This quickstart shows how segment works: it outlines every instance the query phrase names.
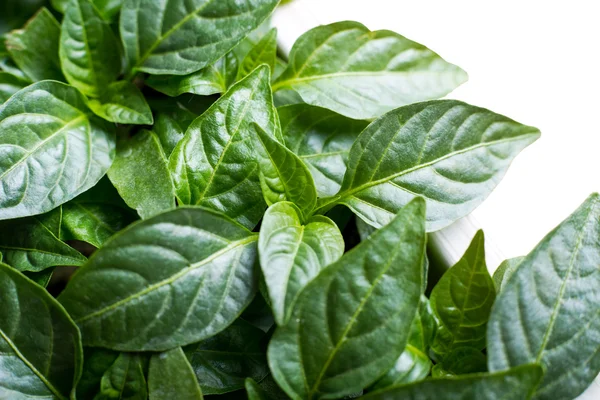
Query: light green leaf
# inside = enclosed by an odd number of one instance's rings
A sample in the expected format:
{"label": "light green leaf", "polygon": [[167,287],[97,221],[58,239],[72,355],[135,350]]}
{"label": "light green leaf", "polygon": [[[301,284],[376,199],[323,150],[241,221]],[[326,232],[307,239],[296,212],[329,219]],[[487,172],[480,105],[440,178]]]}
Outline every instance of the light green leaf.
{"label": "light green leaf", "polygon": [[95,395],[99,393],[101,380],[105,372],[112,366],[119,356],[120,353],[100,348],[84,348],[84,361],[82,374],[77,386],[76,393],[78,399],[93,399]]}
{"label": "light green leaf", "polygon": [[14,94],[23,88],[29,84],[16,76],[7,72],[0,71],[0,105],[6,101]]}
{"label": "light green leaf", "polygon": [[0,264],[0,338],[0,363],[1,367],[0,382],[0,399],[67,399],[80,378],[83,359],[80,334],[76,326],[60,304],[44,289],[5,264]]}
{"label": "light green leaf", "polygon": [[421,101],[442,97],[467,80],[467,75],[462,69],[445,61],[431,50],[396,33],[385,30],[372,32],[358,22],[346,21],[317,27],[303,34],[295,43],[290,54],[288,67],[273,85],[274,92],[280,89],[297,91],[305,103],[330,109],[340,114],[357,119],[368,119],[377,117],[397,107]]}
{"label": "light green leaf", "polygon": [[[73,0],[69,4],[62,23],[60,41],[60,59],[62,70],[66,77],[68,82],[87,96],[100,97],[110,84],[115,81],[121,70],[121,57],[119,53],[120,46],[108,22],[104,20],[95,7],[91,0]],[[109,94],[109,98],[113,96]]]}
{"label": "light green leaf", "polygon": [[42,7],[34,17],[27,23],[23,29],[14,31],[6,35],[6,48],[12,59],[18,67],[21,70],[33,81],[37,81],[46,79],[59,80],[64,80],[59,59],[59,48],[60,26],[54,17],[46,8]]}
{"label": "light green leaf", "polygon": [[150,361],[148,377],[149,395],[149,400],[163,400],[167,399],[188,400],[203,400],[202,391],[196,380],[193,369],[186,358],[184,353],[180,347],[162,353],[153,355]]}
{"label": "light green leaf", "polygon": [[120,30],[130,71],[140,71],[160,75],[164,74],[185,75],[199,70],[211,64],[223,56],[270,15],[279,0],[250,0],[242,2],[235,0],[179,0],[157,3],[153,0],[126,0],[121,10]]}
{"label": "light green leaf", "polygon": [[416,400],[440,398],[441,393],[444,400],[497,400],[501,399],[520,400],[529,400],[543,374],[542,368],[535,364],[518,367],[510,370],[492,374],[486,373],[468,375],[457,377],[450,377],[431,379],[412,384],[385,389],[371,393],[363,397],[366,400]]}
{"label": "light green leaf", "polygon": [[409,333],[407,329],[415,317],[419,302],[426,237],[425,230],[425,205],[423,199],[416,199],[400,211],[390,224],[376,232],[368,239],[347,253],[337,262],[324,269],[302,292],[288,324],[277,329],[268,348],[269,365],[274,377],[284,391],[294,399],[337,398],[358,392],[375,381],[391,368],[406,346]]}
{"label": "light green leaf", "polygon": [[360,133],[369,124],[365,121],[353,120],[335,113],[326,109],[303,104],[298,104],[281,107],[277,109],[281,123],[284,140],[287,147],[300,157],[308,167],[314,179],[319,197],[334,196],[339,190],[343,180],[350,149]]}
{"label": "light green leaf", "polygon": [[100,384],[100,396],[95,397],[98,400],[108,399],[129,400],[146,400],[148,397],[146,381],[144,373],[142,360],[140,355],[127,353],[121,353],[107,371],[103,374]]}
{"label": "light green leaf", "polygon": [[488,327],[487,343],[488,365],[490,371],[497,371],[534,361],[542,364],[546,368],[544,377],[534,399],[574,399],[589,386],[600,371],[600,319],[598,290],[600,284],[600,196],[595,192],[576,211],[543,239],[532,252],[527,255],[504,284],[493,308]]}
{"label": "light green leaf", "polygon": [[[113,20],[120,10],[121,7],[124,0],[92,0],[92,2],[100,14],[105,20],[109,21]],[[54,9],[64,14],[68,8],[68,6],[71,0],[51,0],[51,3]]]}
{"label": "light green leaf", "polygon": [[173,183],[168,168],[166,158],[157,135],[150,131],[142,130],[132,137],[123,139],[118,142],[116,159],[108,172],[108,176],[120,195],[131,208],[136,209],[142,218],[147,218],[169,209],[175,208],[175,199]]}
{"label": "light green leaf", "polygon": [[280,202],[269,207],[262,221],[258,244],[261,266],[267,287],[271,304],[276,321],[280,325],[284,325],[289,318],[302,289],[326,266],[338,260],[344,254],[344,241],[340,231],[333,221],[326,217],[320,216],[311,217],[304,225],[302,214],[294,204],[287,202]]}
{"label": "light green leaf", "polygon": [[496,297],[496,293],[494,283],[487,269],[485,260],[484,239],[483,233],[480,229],[474,237],[469,247],[461,259],[443,275],[432,291],[430,298],[431,306],[440,323],[433,347],[437,354],[445,354],[457,347],[473,347],[480,351],[485,347],[486,335],[486,328],[493,303]]}
{"label": "light green leaf", "polygon": [[488,110],[452,100],[443,100],[415,104],[392,111],[377,120],[362,132],[350,151],[348,166],[340,192],[336,197],[321,200],[322,213],[335,204],[344,204],[353,210],[359,217],[377,228],[386,224],[403,205],[416,196],[423,196],[427,202],[428,231],[438,230],[468,214],[486,198],[504,175],[512,160],[520,151],[539,137],[539,130],[523,125]]}
{"label": "light green leaf", "polygon": [[497,291],[500,292],[502,288],[508,279],[516,269],[524,257],[516,257],[509,259],[505,260],[501,263],[493,274],[493,278]]}
{"label": "light green leaf", "polygon": [[93,254],[86,266],[75,274],[59,298],[81,329],[86,345],[104,347],[122,351],[162,351],[200,341],[216,334],[231,324],[251,301],[257,289],[255,269],[257,236],[229,219],[207,209],[182,207],[134,224],[115,236]]}
{"label": "light green leaf", "polygon": [[274,73],[277,48],[277,28],[272,28],[245,56],[245,57],[241,63],[237,75],[237,80],[241,79],[246,76],[259,66],[263,64],[268,65],[272,75]]}
{"label": "light green leaf", "polygon": [[220,394],[242,389],[244,385],[244,380],[247,376],[260,381],[269,373],[266,357],[266,353],[262,343],[266,333],[242,320],[238,320],[222,332],[201,342],[187,346],[184,350],[204,394]]}
{"label": "light green leaf", "polygon": [[127,81],[120,81],[110,84],[101,94],[99,99],[90,99],[88,106],[99,116],[109,121],[122,124],[153,125],[153,119],[152,113],[143,95],[135,85]]}
{"label": "light green leaf", "polygon": [[85,104],[85,98],[75,89],[59,82],[43,81],[27,87],[16,93],[0,109],[0,186],[0,220],[22,217],[47,212],[68,201],[95,185],[106,172],[113,160],[115,151],[115,134],[113,128],[92,114]]}
{"label": "light green leaf", "polygon": [[432,371],[432,377],[442,377],[447,376],[462,375],[487,371],[487,361],[485,356],[479,349],[472,347],[457,347],[447,354],[441,362],[435,365]]}
{"label": "light green leaf", "polygon": [[269,69],[264,65],[235,85],[207,111],[190,125],[184,137],[177,145],[170,157],[169,164],[175,186],[175,192],[180,204],[200,205],[222,212],[250,229],[254,228],[262,217],[266,206],[262,193],[254,147],[255,129],[252,124],[256,123],[274,138],[278,129],[278,120],[273,106],[269,82]]}

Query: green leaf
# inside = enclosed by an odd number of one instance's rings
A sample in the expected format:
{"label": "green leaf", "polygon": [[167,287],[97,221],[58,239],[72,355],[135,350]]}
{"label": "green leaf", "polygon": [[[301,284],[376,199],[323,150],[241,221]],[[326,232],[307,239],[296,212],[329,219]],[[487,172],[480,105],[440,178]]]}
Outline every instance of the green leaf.
{"label": "green leaf", "polygon": [[504,175],[512,160],[520,151],[539,137],[539,131],[487,110],[452,100],[443,100],[415,104],[397,109],[378,119],[362,132],[350,151],[348,166],[340,192],[336,197],[321,200],[322,213],[335,204],[345,204],[367,223],[376,227],[384,226],[403,205],[416,196],[423,196],[427,202],[427,213],[428,231],[438,230],[468,214],[486,198]]}
{"label": "green leaf", "polygon": [[184,400],[199,400],[203,399],[202,391],[195,377],[191,366],[186,358],[184,353],[180,347],[162,353],[153,355],[150,362],[148,378],[149,394],[149,400],[156,400],[173,399]]}
{"label": "green leaf", "polygon": [[78,266],[82,265],[88,260],[83,255],[58,239],[47,226],[43,224],[40,217],[36,216],[6,221],[0,221],[0,251],[3,255],[3,262],[20,271],[40,272],[50,267],[67,265]]}
{"label": "green leaf", "polygon": [[116,159],[108,172],[108,176],[120,195],[131,208],[136,209],[142,218],[147,218],[169,209],[175,208],[175,199],[173,183],[169,172],[166,158],[157,135],[150,131],[142,130],[132,137],[123,139],[118,142]]}
{"label": "green leaf", "polygon": [[26,1],[20,0],[3,0],[0,4],[0,35],[4,34],[4,33],[13,29],[19,28],[37,11],[44,5],[45,0],[30,0]]}
{"label": "green leaf", "polygon": [[[68,82],[87,96],[100,97],[110,84],[115,81],[121,70],[121,58],[119,52],[119,44],[108,22],[104,20],[95,7],[91,0],[73,0],[69,4],[62,23],[60,41],[60,59],[62,70],[66,77]],[[109,99],[114,95],[108,94]]]}
{"label": "green leaf", "polygon": [[254,157],[258,159],[260,183],[265,201],[269,205],[282,201],[288,201],[293,203],[298,207],[302,221],[310,214],[316,205],[317,197],[316,189],[310,172],[301,159],[274,138],[268,134],[257,124],[253,124],[253,139],[255,152]]}
{"label": "green leaf", "polygon": [[78,399],[93,399],[95,395],[99,393],[101,380],[105,372],[112,366],[119,356],[118,352],[108,350],[99,348],[84,348],[84,361],[82,374],[76,389],[76,394]]}
{"label": "green leaf", "polygon": [[600,196],[594,193],[569,217],[550,233],[525,257],[516,270],[504,284],[492,311],[488,327],[487,343],[488,365],[490,371],[496,371],[535,361],[541,363],[545,368],[544,378],[535,396],[536,399],[574,399],[588,387],[600,371],[600,316],[598,304],[598,289],[600,285]]}
{"label": "green leaf", "polygon": [[524,257],[516,257],[509,259],[505,260],[501,263],[493,274],[493,278],[497,291],[500,292],[502,288],[508,279],[516,269]]}
{"label": "green leaf", "polygon": [[487,361],[485,355],[479,350],[473,347],[457,347],[450,352],[441,362],[435,365],[432,371],[432,377],[440,377],[458,375],[462,375],[487,371]]}
{"label": "green leaf", "polygon": [[346,21],[317,27],[303,34],[295,43],[290,54],[288,67],[273,85],[274,92],[282,89],[296,91],[305,103],[330,109],[340,114],[357,119],[368,119],[377,117],[397,107],[421,101],[442,97],[467,80],[467,75],[462,69],[445,61],[431,50],[396,33],[386,30],[370,32],[362,23]]}
{"label": "green leaf", "polygon": [[67,399],[80,378],[83,359],[80,332],[63,308],[47,291],[5,264],[0,264],[0,338],[1,369],[0,388],[0,398],[11,399],[40,398],[55,399]]}
{"label": "green leaf", "polygon": [[122,124],[153,125],[153,119],[152,113],[143,95],[135,85],[126,81],[120,81],[110,84],[101,94],[99,99],[90,99],[88,106],[99,116],[109,121]]}
{"label": "green leaf", "polygon": [[264,65],[235,85],[203,114],[190,125],[184,137],[177,145],[170,157],[169,164],[175,186],[175,192],[180,204],[200,205],[222,212],[248,228],[254,228],[264,213],[266,206],[262,193],[254,147],[255,129],[252,124],[257,123],[274,138],[278,127],[278,120],[273,106],[269,82],[269,70]]}
{"label": "green leaf", "polygon": [[350,149],[360,133],[369,124],[364,121],[354,120],[342,116],[326,109],[303,104],[296,104],[278,108],[279,117],[286,146],[301,158],[308,167],[314,179],[319,197],[333,196],[340,190],[343,179]]}
{"label": "green leaf", "polygon": [[265,333],[259,329],[242,320],[238,320],[222,332],[201,342],[187,346],[184,350],[204,394],[220,394],[242,389],[244,385],[244,379],[248,377],[260,381],[269,373],[265,351],[262,345]]}
{"label": "green leaf", "polygon": [[52,14],[45,8],[41,8],[39,12],[27,23],[23,29],[14,31],[6,35],[6,48],[12,59],[18,67],[21,70],[33,81],[37,81],[46,79],[59,80],[64,80],[59,59],[59,48],[60,26]]}
{"label": "green leaf", "polygon": [[[53,275],[55,268],[51,267],[43,270],[44,271],[36,272],[26,271],[22,273],[37,284],[42,287],[47,287]],[[2,261],[1,258],[0,256],[0,261]]]}
{"label": "green leaf", "polygon": [[183,137],[186,131],[189,126],[197,116],[189,114],[182,110],[181,117],[173,117],[166,113],[159,113],[156,117],[156,121],[152,129],[158,137],[165,153],[166,157],[169,157],[176,146]]}
{"label": "green leaf", "polygon": [[27,87],[13,95],[0,109],[0,154],[0,220],[45,213],[68,201],[95,185],[106,172],[113,160],[115,151],[115,136],[114,129],[92,114],[86,106],[84,97],[75,89],[59,82],[43,81]]}
{"label": "green leaf", "polygon": [[[112,21],[119,12],[124,0],[92,0],[92,2],[100,14],[104,19],[108,21]],[[51,0],[51,3],[54,9],[64,14],[68,8],[68,6],[71,0]]]}
{"label": "green leaf", "polygon": [[392,367],[404,349],[409,335],[407,328],[415,317],[419,302],[426,237],[425,232],[425,205],[423,199],[417,199],[402,209],[390,224],[374,233],[370,238],[361,243],[335,263],[326,268],[303,290],[288,324],[276,330],[268,349],[268,356],[270,368],[276,380],[284,391],[294,399],[337,398],[358,392],[375,381]]}
{"label": "green leaf", "polygon": [[14,94],[23,88],[29,84],[16,76],[7,72],[0,72],[0,105],[6,101]]}
{"label": "green leaf", "polygon": [[249,74],[260,65],[265,64],[270,68],[272,74],[274,73],[277,48],[277,28],[272,28],[246,55],[240,65],[237,75],[238,80],[243,78]]}
{"label": "green leaf", "polygon": [[245,387],[247,394],[249,400],[267,400],[269,399],[260,386],[251,378],[247,378],[245,381]]}
{"label": "green leaf", "polygon": [[408,385],[394,387],[371,393],[363,397],[366,400],[416,400],[440,398],[441,393],[444,400],[496,400],[500,399],[521,400],[528,400],[531,396],[543,374],[542,368],[535,364],[518,367],[510,370],[492,374],[486,373],[468,375],[457,377],[450,377],[431,379]]}
{"label": "green leaf", "polygon": [[496,295],[494,283],[487,269],[485,259],[484,238],[483,231],[479,230],[475,235],[469,247],[461,259],[443,275],[434,288],[430,297],[431,306],[440,323],[433,347],[436,354],[446,354],[456,347],[473,347],[480,351],[485,347],[486,337],[486,327]]}
{"label": "green leaf", "polygon": [[130,70],[162,75],[162,74],[185,75],[199,70],[211,64],[223,56],[250,32],[269,16],[277,4],[279,0],[250,0],[242,2],[235,0],[176,0],[168,2],[157,3],[153,0],[126,0],[122,7],[120,21],[120,31]]}
{"label": "green leaf", "polygon": [[121,353],[110,367],[102,376],[100,384],[100,394],[99,399],[111,399],[146,400],[148,397],[146,381],[141,356],[137,354]]}
{"label": "green leaf", "polygon": [[258,246],[261,266],[267,286],[272,309],[276,320],[279,325],[284,325],[289,318],[302,289],[326,266],[338,260],[344,254],[344,241],[341,233],[335,223],[327,217],[321,216],[314,216],[303,224],[302,212],[293,204],[286,202],[280,202],[269,207],[263,218],[260,231]]}
{"label": "green leaf", "polygon": [[162,351],[200,341],[216,334],[231,324],[251,301],[257,289],[255,269],[257,236],[222,215],[206,209],[182,207],[134,224],[115,236],[100,249],[94,253],[87,264],[75,274],[59,298],[81,329],[86,345],[104,347],[122,351]]}

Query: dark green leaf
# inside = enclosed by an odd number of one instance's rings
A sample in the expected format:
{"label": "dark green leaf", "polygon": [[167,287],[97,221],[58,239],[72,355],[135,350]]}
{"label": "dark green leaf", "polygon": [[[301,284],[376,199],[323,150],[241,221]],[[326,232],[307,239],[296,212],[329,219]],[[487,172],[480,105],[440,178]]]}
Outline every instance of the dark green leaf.
{"label": "dark green leaf", "polygon": [[485,355],[479,350],[473,347],[458,347],[454,349],[444,357],[443,361],[435,365],[432,372],[432,377],[440,377],[458,375],[462,375],[487,371],[487,361]]}
{"label": "dark green leaf", "polygon": [[537,365],[526,365],[506,371],[492,374],[485,373],[454,377],[431,379],[408,385],[394,387],[371,393],[363,397],[366,400],[417,400],[442,398],[446,400],[497,400],[501,399],[520,400],[529,400],[543,374],[542,368]]}
{"label": "dark green leaf", "polygon": [[249,306],[245,309],[240,318],[265,332],[269,331],[274,326],[274,318],[270,306],[261,294],[257,294]]}
{"label": "dark green leaf", "polygon": [[175,0],[167,2],[157,3],[153,0],[126,0],[122,8],[120,22],[120,30],[130,70],[147,72],[153,74],[166,74],[183,75],[197,71],[211,64],[231,50],[240,40],[267,18],[277,4],[278,0],[250,0],[242,2],[235,0]]}
{"label": "dark green leaf", "polygon": [[534,250],[525,257],[516,270],[504,284],[492,311],[488,328],[487,344],[488,364],[490,371],[496,371],[531,362],[539,362],[546,368],[544,378],[536,394],[535,399],[573,399],[588,387],[600,371],[600,323],[598,301],[600,282],[600,196],[594,193],[569,217],[543,239]]}
{"label": "dark green leaf", "polygon": [[247,394],[249,400],[267,400],[269,399],[260,386],[251,378],[247,378],[245,381],[245,387]]}
{"label": "dark green leaf", "polygon": [[273,27],[246,55],[240,65],[237,75],[238,80],[243,78],[253,71],[254,69],[263,64],[268,65],[271,71],[271,75],[274,72],[277,48],[277,30]]}
{"label": "dark green leaf", "polygon": [[296,91],[306,103],[330,109],[351,118],[366,119],[377,117],[395,108],[416,102],[442,97],[467,80],[467,74],[458,67],[445,61],[431,50],[396,33],[384,30],[371,32],[359,22],[346,21],[317,27],[303,34],[295,43],[290,54],[288,67],[272,86],[275,91],[283,89]]}
{"label": "dark green leaf", "polygon": [[132,137],[123,139],[118,142],[116,159],[108,172],[109,178],[127,204],[132,208],[137,210],[139,215],[144,219],[175,207],[175,199],[173,183],[169,172],[165,155],[157,135],[150,131],[142,130]]}
{"label": "dark green leaf", "polygon": [[297,104],[278,108],[284,138],[286,146],[301,158],[308,167],[314,179],[319,197],[333,196],[338,192],[341,186],[346,168],[349,151],[359,134],[369,124],[364,121],[353,120],[342,116],[326,109],[303,104]]}
{"label": "dark green leaf", "polygon": [[269,373],[266,357],[265,350],[261,342],[265,335],[263,331],[242,320],[238,320],[222,332],[201,342],[188,346],[184,350],[204,394],[219,394],[233,391],[244,388],[244,379],[248,377],[260,381]]}
{"label": "dark green leaf", "polygon": [[76,394],[78,399],[93,399],[95,395],[99,393],[101,380],[104,374],[113,364],[117,359],[120,353],[99,348],[84,348],[84,361],[82,374],[77,386]]}
{"label": "dark green leaf", "polygon": [[259,247],[260,263],[267,286],[273,312],[278,325],[284,325],[287,321],[302,289],[326,266],[336,261],[344,254],[344,240],[339,230],[333,221],[326,217],[320,216],[311,217],[304,225],[300,210],[292,203],[282,202],[273,205],[268,209],[262,221],[259,239]]}
{"label": "dark green leaf", "polygon": [[6,72],[0,72],[0,105],[10,98],[14,94],[18,91],[25,87],[28,83],[19,78],[18,77]]}
{"label": "dark green leaf", "polygon": [[[52,267],[39,272],[31,272],[29,271],[23,272],[24,275],[33,281],[37,284],[42,287],[47,287],[51,279],[55,269],[56,268]],[[1,256],[0,261],[2,261]]]}
{"label": "dark green leaf", "polygon": [[288,324],[277,329],[268,348],[269,365],[277,383],[294,399],[337,398],[358,392],[375,381],[392,367],[404,349],[409,335],[407,328],[415,317],[419,302],[426,237],[425,232],[425,205],[423,199],[416,199],[400,211],[390,224],[374,233],[371,237],[357,246],[338,261],[326,268],[303,290]]}
{"label": "dark green leaf", "polygon": [[444,100],[421,103],[403,107],[388,113],[374,122],[362,132],[350,151],[348,168],[339,194],[332,198],[322,200],[322,213],[334,204],[345,204],[370,225],[380,227],[389,221],[402,206],[416,196],[423,196],[427,202],[428,231],[435,231],[468,214],[485,199],[503,176],[513,159],[520,151],[539,137],[539,131],[487,110],[452,100]]}
{"label": "dark green leaf", "polygon": [[156,400],[175,399],[180,400],[203,400],[202,391],[196,380],[193,369],[186,358],[184,353],[180,347],[159,354],[153,355],[150,362],[148,378],[149,394],[149,400]]}
{"label": "dark green leaf", "polygon": [[102,376],[100,384],[100,396],[96,397],[97,400],[111,399],[124,400],[146,400],[148,397],[148,393],[141,356],[137,354],[121,353],[110,367]]}
{"label": "dark green leaf", "polygon": [[[117,15],[121,7],[124,0],[92,0],[94,5],[100,14],[105,20],[110,21]],[[52,7],[58,11],[64,14],[68,8],[68,6],[71,0],[51,0]]]}
{"label": "dark green leaf", "polygon": [[47,212],[68,201],[95,185],[106,172],[113,160],[115,151],[115,134],[113,128],[92,114],[85,104],[85,98],[75,89],[59,82],[43,81],[27,87],[16,93],[0,109],[0,141],[3,145],[0,160],[0,219],[15,218]]}
{"label": "dark green leaf", "polygon": [[135,224],[116,235],[92,256],[86,266],[75,274],[59,298],[82,330],[86,345],[104,347],[124,351],[161,351],[197,342],[216,334],[232,323],[253,298],[257,288],[255,271],[257,236],[234,222],[210,210],[183,207]]}
{"label": "dark green leaf", "polygon": [[47,291],[5,264],[0,264],[0,338],[1,370],[0,379],[0,398],[7,399],[43,398],[48,399],[67,399],[80,378],[83,359],[80,335],[78,329],[63,308]]}
{"label": "dark green leaf", "polygon": [[47,79],[60,80],[64,80],[59,59],[59,48],[60,26],[54,17],[46,8],[42,8],[22,29],[14,31],[6,35],[6,47],[12,58],[18,67],[33,81],[37,81]]}
{"label": "dark green leaf", "polygon": [[37,11],[44,5],[45,0],[4,0],[0,2],[0,35],[13,29],[19,28]]}
{"label": "dark green leaf", "polygon": [[126,81],[119,81],[111,84],[101,93],[99,99],[90,99],[88,105],[97,115],[109,121],[122,124],[153,125],[153,119],[152,113],[143,95],[135,85]]}
{"label": "dark green leaf", "polygon": [[497,292],[500,292],[502,288],[508,279],[516,269],[517,267],[524,258],[525,257],[516,257],[509,259],[505,260],[500,264],[496,270],[493,275],[493,279],[496,286]]}
{"label": "dark green leaf", "polygon": [[87,96],[96,97],[101,96],[109,84],[116,80],[121,71],[121,58],[119,52],[119,44],[108,22],[104,20],[95,7],[91,0],[72,0],[68,6],[62,23],[60,41],[60,60],[63,72],[70,84],[74,86]]}
{"label": "dark green leaf", "polygon": [[158,137],[160,141],[166,156],[169,157],[177,144],[183,137],[186,131],[189,126],[197,116],[194,114],[182,108],[180,111],[171,113],[162,113],[157,114],[155,123],[152,128]]}

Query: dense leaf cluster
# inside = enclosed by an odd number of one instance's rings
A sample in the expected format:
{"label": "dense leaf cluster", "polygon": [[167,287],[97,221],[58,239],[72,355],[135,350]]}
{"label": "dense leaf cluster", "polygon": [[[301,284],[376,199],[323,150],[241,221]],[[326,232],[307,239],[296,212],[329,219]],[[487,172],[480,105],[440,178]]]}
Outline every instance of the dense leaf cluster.
{"label": "dense leaf cluster", "polygon": [[[0,7],[0,210],[0,399],[201,399],[205,396],[258,399],[337,399],[363,396],[367,399],[573,399],[600,373],[600,197],[593,194],[527,256],[506,261],[491,278],[486,267],[483,232],[477,233],[461,260],[436,281],[428,280],[427,235],[470,213],[494,189],[516,155],[540,136],[538,130],[490,111],[453,100],[438,100],[466,80],[466,74],[427,48],[390,31],[372,31],[353,21],[317,27],[299,38],[286,61],[277,55],[276,33],[266,22],[278,0],[52,0],[52,11],[43,7],[20,28],[30,14],[45,2],[7,0]],[[80,267],[62,289],[63,266]]]}

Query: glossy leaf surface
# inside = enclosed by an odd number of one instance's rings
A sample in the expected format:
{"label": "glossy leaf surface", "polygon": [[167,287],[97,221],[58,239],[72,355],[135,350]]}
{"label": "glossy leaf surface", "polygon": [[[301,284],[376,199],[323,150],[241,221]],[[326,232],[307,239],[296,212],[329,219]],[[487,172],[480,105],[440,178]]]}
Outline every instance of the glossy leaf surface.
{"label": "glossy leaf surface", "polygon": [[237,80],[241,79],[246,76],[259,66],[265,63],[270,69],[272,75],[274,71],[277,48],[277,30],[273,27],[268,33],[261,38],[258,42],[245,56],[241,63],[237,72]]}
{"label": "glossy leaf surface", "polygon": [[[277,329],[269,345],[268,352],[269,365],[277,383],[294,399],[337,398],[361,391],[389,370],[405,348],[409,333],[406,327],[410,325],[416,315],[421,289],[422,269],[426,238],[425,231],[425,203],[418,198],[402,209],[390,224],[378,231],[345,255],[337,262],[324,269],[302,292],[288,324]],[[363,351],[367,345],[370,351]]]}
{"label": "glossy leaf surface", "polygon": [[152,113],[144,97],[138,88],[130,82],[124,81],[119,81],[109,85],[100,95],[99,99],[92,99],[88,102],[88,106],[99,116],[109,121],[122,124],[153,125],[153,119]]}
{"label": "glossy leaf surface", "polygon": [[589,386],[600,371],[600,322],[598,311],[598,300],[600,281],[600,196],[594,193],[569,217],[543,239],[523,260],[504,285],[493,308],[488,327],[487,345],[488,367],[492,372],[535,361],[540,362],[546,369],[543,380],[535,395],[535,399],[573,399]]}
{"label": "glossy leaf surface", "polygon": [[174,349],[158,354],[152,356],[150,361],[148,377],[149,395],[149,400],[177,399],[180,400],[203,400],[202,391],[197,381],[191,366],[188,361],[182,349],[179,347]]}
{"label": "glossy leaf surface", "polygon": [[142,360],[140,355],[127,353],[121,353],[107,371],[103,374],[100,384],[100,399],[146,400],[148,397],[148,393],[146,381],[144,373]]}
{"label": "glossy leaf surface", "polygon": [[[108,21],[111,21],[118,13],[121,7],[124,0],[92,0],[94,5],[102,17]],[[58,11],[64,14],[66,11],[71,0],[51,0],[52,6]]]}
{"label": "glossy leaf surface", "polygon": [[161,351],[197,342],[216,334],[232,323],[253,298],[257,287],[255,272],[257,237],[243,227],[212,211],[200,208],[187,208],[183,207],[135,224],[116,235],[92,256],[86,266],[75,274],[59,298],[81,328],[85,345],[105,347],[123,351]]}
{"label": "glossy leaf surface", "polygon": [[100,392],[100,383],[105,372],[112,366],[121,353],[99,348],[84,348],[84,361],[81,378],[80,379],[77,386],[76,393],[78,399],[93,399],[95,395]]}

